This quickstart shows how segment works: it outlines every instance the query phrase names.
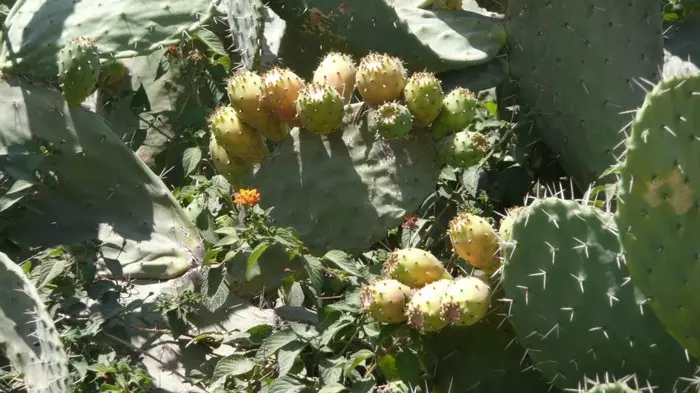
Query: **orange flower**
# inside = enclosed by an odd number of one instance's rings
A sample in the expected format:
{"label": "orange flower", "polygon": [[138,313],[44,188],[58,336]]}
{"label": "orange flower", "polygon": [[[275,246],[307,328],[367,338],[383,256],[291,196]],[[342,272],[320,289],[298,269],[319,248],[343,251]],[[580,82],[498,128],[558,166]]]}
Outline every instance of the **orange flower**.
{"label": "orange flower", "polygon": [[245,204],[252,207],[257,204],[260,200],[260,194],[257,189],[240,189],[239,192],[235,193],[233,202],[236,204],[241,205]]}

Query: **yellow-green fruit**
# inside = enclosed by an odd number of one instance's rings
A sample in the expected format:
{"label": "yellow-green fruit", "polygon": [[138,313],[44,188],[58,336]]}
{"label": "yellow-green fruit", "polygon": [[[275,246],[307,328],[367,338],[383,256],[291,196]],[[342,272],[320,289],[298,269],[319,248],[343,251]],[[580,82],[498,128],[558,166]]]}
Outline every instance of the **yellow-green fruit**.
{"label": "yellow-green fruit", "polygon": [[219,144],[225,149],[230,157],[238,159],[246,164],[261,163],[269,152],[260,134],[257,133],[253,128],[241,121],[233,107],[227,105],[218,108],[209,118],[209,128]]}
{"label": "yellow-green fruit", "polygon": [[248,175],[252,173],[252,166],[245,163],[235,158],[231,158],[223,147],[218,144],[216,137],[210,137],[209,149],[210,157],[214,166],[221,175],[234,187],[239,187]]}
{"label": "yellow-green fruit", "polygon": [[379,322],[392,324],[407,321],[406,310],[406,305],[408,301],[414,294],[414,290],[396,280],[390,279],[384,279],[363,287],[361,291],[361,296],[360,300],[362,309]]}
{"label": "yellow-green fruit", "polygon": [[356,84],[359,92],[366,104],[370,106],[378,106],[385,102],[399,100],[407,83],[406,71],[401,60],[402,59],[384,54],[375,53],[371,53],[361,59],[356,75]]}
{"label": "yellow-green fruit", "polygon": [[461,10],[462,8],[462,0],[436,0],[433,4],[433,8],[438,9],[444,9]]}
{"label": "yellow-green fruit", "polygon": [[499,247],[498,237],[492,226],[483,218],[463,211],[450,221],[449,225],[448,232],[454,252],[461,258],[471,265],[481,270],[490,275],[497,271],[500,266],[500,260],[497,255]]}
{"label": "yellow-green fruit", "polygon": [[263,107],[274,114],[279,120],[293,126],[301,126],[296,110],[296,102],[300,92],[305,87],[305,81],[289,69],[276,67],[264,73],[261,79],[263,95],[262,101]]}
{"label": "yellow-green fruit", "polygon": [[478,101],[476,95],[466,88],[459,87],[453,90],[446,95],[443,101],[440,112],[432,124],[431,129],[431,133],[436,140],[463,130],[473,121],[477,114],[477,109]]}
{"label": "yellow-green fruit", "polygon": [[300,93],[297,100],[296,105],[298,117],[304,129],[320,135],[327,135],[337,130],[342,123],[344,112],[343,100],[340,94],[334,88],[327,84],[323,83],[313,83],[303,88]]}
{"label": "yellow-green fruit", "polygon": [[506,215],[501,221],[498,233],[500,240],[506,242],[510,241],[512,234],[512,229],[514,224],[523,208],[521,207],[516,207],[507,210]]}
{"label": "yellow-green fruit", "polygon": [[231,106],[235,109],[241,120],[251,126],[262,134],[267,139],[277,142],[287,136],[289,131],[288,126],[262,108],[261,100],[263,95],[262,84],[262,78],[256,73],[243,69],[245,70],[238,71],[227,80],[227,91]]}
{"label": "yellow-green fruit", "polygon": [[407,248],[395,250],[391,253],[385,263],[384,270],[388,276],[412,288],[419,288],[436,281],[446,278],[452,278],[443,265],[434,255],[427,251],[417,248]]}
{"label": "yellow-green fruit", "polygon": [[68,41],[65,45],[57,54],[58,78],[66,103],[70,106],[78,106],[94,91],[98,83],[101,70],[100,57],[99,51],[94,44],[94,39],[85,37],[75,37]]}
{"label": "yellow-green fruit", "polygon": [[407,308],[408,323],[415,329],[424,332],[430,332],[439,331],[448,324],[440,318],[442,303],[447,290],[452,284],[453,280],[442,279],[431,283],[418,290],[413,296],[409,302]]}
{"label": "yellow-green fruit", "polygon": [[356,76],[357,68],[352,57],[346,54],[342,54],[337,52],[329,52],[323,59],[314,73],[312,83],[325,83],[333,87],[344,99],[345,104],[350,103],[355,87]]}
{"label": "yellow-green fruit", "polygon": [[446,323],[451,324],[465,326],[473,325],[484,318],[488,310],[490,304],[491,288],[487,281],[482,278],[470,276],[471,277],[462,277],[454,281],[446,291],[442,302],[441,317]]}
{"label": "yellow-green fruit", "polygon": [[431,73],[425,72],[413,73],[406,85],[404,91],[404,97],[408,108],[413,116],[414,123],[419,127],[427,127],[434,121],[441,111],[444,95],[440,81]]}

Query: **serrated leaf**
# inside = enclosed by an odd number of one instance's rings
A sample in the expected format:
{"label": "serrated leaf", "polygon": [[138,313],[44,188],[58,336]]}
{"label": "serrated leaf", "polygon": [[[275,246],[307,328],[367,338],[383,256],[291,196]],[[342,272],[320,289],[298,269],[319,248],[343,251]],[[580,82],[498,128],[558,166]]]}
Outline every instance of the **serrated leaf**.
{"label": "serrated leaf", "polygon": [[225,279],[224,267],[223,266],[216,268],[211,268],[207,270],[202,287],[202,293],[205,297],[203,302],[205,306],[209,311],[214,312],[224,305],[230,293],[228,286]]}
{"label": "serrated leaf", "polygon": [[247,262],[246,277],[250,277],[252,275],[257,275],[261,273],[261,270],[258,264],[258,260],[270,246],[271,243],[264,241],[257,245],[253,250],[249,256]]}
{"label": "serrated leaf", "polygon": [[217,54],[221,56],[229,56],[225,49],[224,45],[216,34],[204,28],[200,28],[194,35],[199,39],[210,49]]}
{"label": "serrated leaf", "polygon": [[44,261],[39,267],[39,276],[36,284],[37,290],[42,288],[64,272],[65,269],[69,262],[63,260]]}
{"label": "serrated leaf", "polygon": [[339,358],[334,359],[324,358],[319,363],[319,372],[321,380],[325,386],[339,381],[342,376],[343,372],[341,365],[342,365],[345,359]]}
{"label": "serrated leaf", "polygon": [[323,265],[319,259],[311,255],[303,255],[302,258],[304,264],[304,268],[306,271],[311,282],[311,285],[317,293],[321,292],[323,288],[324,276],[324,270]]}
{"label": "serrated leaf", "polygon": [[185,174],[185,176],[189,176],[196,169],[202,158],[202,154],[201,149],[197,146],[193,147],[190,147],[184,150],[183,154],[182,163]]}
{"label": "serrated leaf", "polygon": [[297,340],[292,342],[291,342],[279,349],[277,356],[279,373],[279,377],[283,377],[289,373],[293,366],[295,361],[307,344]]}
{"label": "serrated leaf", "polygon": [[308,387],[304,385],[300,382],[294,379],[289,376],[284,376],[276,379],[269,385],[267,393],[304,393],[309,392]]}
{"label": "serrated leaf", "polygon": [[376,382],[373,380],[364,380],[366,381],[361,381],[354,383],[352,389],[351,388],[351,393],[369,393],[373,392],[376,385]]}
{"label": "serrated leaf", "polygon": [[338,383],[333,383],[325,386],[318,391],[318,393],[336,393],[345,391],[349,390],[348,388]]}
{"label": "serrated leaf", "polygon": [[342,251],[338,250],[330,250],[321,258],[327,261],[336,267],[350,274],[360,278],[364,281],[365,279],[354,265],[351,256]]}
{"label": "serrated leaf", "polygon": [[292,342],[297,340],[297,336],[293,332],[292,330],[281,330],[274,333],[264,340],[262,344],[258,350],[255,358],[257,361],[261,361],[270,356],[276,353],[279,349]]}
{"label": "serrated leaf", "polygon": [[227,376],[238,376],[243,375],[253,370],[256,365],[253,361],[241,355],[235,354],[234,355],[230,355],[221,359],[216,365],[212,375],[212,382],[209,387],[210,389],[214,389],[224,382]]}
{"label": "serrated leaf", "polygon": [[349,356],[349,364],[346,364],[344,374],[346,377],[349,376],[352,371],[361,363],[367,359],[374,357],[374,352],[370,351],[366,349],[362,349]]}

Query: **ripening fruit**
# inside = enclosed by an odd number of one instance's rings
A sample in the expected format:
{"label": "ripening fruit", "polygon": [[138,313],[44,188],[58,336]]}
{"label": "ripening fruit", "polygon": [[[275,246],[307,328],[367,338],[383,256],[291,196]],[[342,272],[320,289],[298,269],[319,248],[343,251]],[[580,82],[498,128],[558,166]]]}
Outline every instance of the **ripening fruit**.
{"label": "ripening fruit", "polygon": [[442,302],[448,288],[452,285],[453,281],[448,279],[442,279],[431,283],[419,289],[410,300],[407,307],[407,315],[409,325],[420,332],[432,332],[439,331],[448,324],[440,318]]}
{"label": "ripening fruit", "polygon": [[477,114],[477,105],[478,103],[476,95],[466,88],[459,87],[453,90],[445,96],[439,114],[432,124],[431,133],[435,139],[440,139],[446,136],[463,130],[473,121]]}
{"label": "ripening fruit", "polygon": [[379,322],[392,324],[406,321],[407,318],[405,313],[408,300],[413,296],[414,290],[396,280],[390,279],[384,279],[362,287],[360,300],[362,309]]}
{"label": "ripening fruit", "polygon": [[450,279],[452,278],[443,265],[434,255],[427,251],[417,248],[406,248],[396,250],[391,253],[385,263],[384,269],[387,275],[412,288],[418,288],[435,281],[446,278]]}
{"label": "ripening fruit", "polygon": [[314,73],[312,83],[326,83],[336,89],[343,98],[345,104],[350,104],[355,87],[356,75],[357,70],[354,61],[350,55],[333,52],[329,52],[323,59]]}
{"label": "ripening fruit", "polygon": [[506,215],[501,221],[500,226],[498,232],[501,241],[506,242],[510,241],[512,234],[512,229],[515,222],[519,217],[524,207],[515,207],[507,210]]}
{"label": "ripening fruit", "polygon": [[461,258],[471,265],[481,270],[490,275],[496,272],[500,266],[501,262],[497,255],[499,247],[498,237],[494,229],[484,218],[465,212],[461,212],[449,222],[448,233],[454,252]]}
{"label": "ripening fruit", "polygon": [[356,84],[359,92],[363,99],[368,105],[373,107],[378,106],[385,102],[399,100],[406,84],[406,71],[401,60],[397,57],[376,53],[371,53],[361,59],[357,70],[356,79]]}
{"label": "ripening fruit", "polygon": [[444,94],[439,80],[431,73],[425,72],[413,73],[406,85],[404,91],[404,95],[407,106],[413,116],[415,124],[419,127],[428,127],[437,117],[440,113],[444,98]]}
{"label": "ripening fruit", "polygon": [[261,100],[263,94],[262,89],[262,78],[256,73],[244,69],[237,72],[227,80],[227,91],[231,106],[235,109],[240,119],[258,131],[266,138],[273,141],[278,142],[288,135],[288,126],[262,108]]}
{"label": "ripening fruit", "polygon": [[479,163],[486,155],[491,147],[485,136],[477,132],[461,131],[445,137],[436,143],[436,147],[442,163],[458,168],[469,168]]}
{"label": "ripening fruit", "polygon": [[407,107],[397,102],[386,102],[373,111],[370,117],[370,128],[376,133],[387,139],[397,139],[406,136],[412,130],[413,124],[413,117]]}
{"label": "ripening fruit", "polygon": [[331,133],[339,128],[342,123],[344,112],[343,98],[334,88],[327,84],[323,83],[313,83],[302,89],[297,100],[296,105],[298,117],[303,127],[307,130],[317,134],[326,135]]}
{"label": "ripening fruit", "polygon": [[219,145],[225,149],[230,157],[239,159],[246,164],[260,163],[267,156],[268,151],[261,136],[251,127],[241,121],[236,112],[232,107],[227,105],[218,108],[210,117],[208,121],[212,136],[216,138]]}
{"label": "ripening fruit", "polygon": [[468,277],[461,277],[456,280],[447,288],[442,302],[440,315],[442,320],[449,324],[464,326],[469,326],[478,322],[484,318],[489,308],[491,295],[491,288],[487,281],[481,278],[470,276]]}
{"label": "ripening fruit", "polygon": [[301,90],[305,87],[305,82],[290,69],[275,67],[264,74],[261,79],[261,83],[263,94],[262,103],[264,108],[276,115],[279,120],[293,126],[300,126],[301,124],[297,117],[296,106],[296,101]]}
{"label": "ripening fruit", "polygon": [[216,137],[210,137],[209,149],[210,157],[214,166],[221,175],[234,187],[240,187],[247,176],[252,173],[252,166],[247,164],[235,158],[230,157],[224,148],[220,146]]}
{"label": "ripening fruit", "polygon": [[99,80],[99,76],[101,69],[99,52],[94,44],[94,40],[86,37],[77,37],[72,39],[58,52],[58,77],[65,100],[69,106],[79,106],[95,89]]}
{"label": "ripening fruit", "polygon": [[461,10],[463,5],[461,0],[436,0],[433,4],[433,8],[436,9],[442,9]]}

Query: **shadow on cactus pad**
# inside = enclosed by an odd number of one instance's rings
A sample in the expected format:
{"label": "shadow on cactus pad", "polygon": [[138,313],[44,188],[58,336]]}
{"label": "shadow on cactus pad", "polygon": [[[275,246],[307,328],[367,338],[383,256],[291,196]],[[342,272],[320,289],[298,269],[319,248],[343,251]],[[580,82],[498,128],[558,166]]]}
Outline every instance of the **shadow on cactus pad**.
{"label": "shadow on cactus pad", "polygon": [[201,238],[163,182],[130,151],[100,117],[82,107],[67,109],[60,92],[7,77],[0,85],[0,168],[15,180],[21,179],[33,184],[32,194],[28,195],[10,211],[10,225],[0,237],[14,243],[24,251],[34,247],[48,247],[61,244],[72,245],[96,240],[98,247],[95,263],[103,274],[114,276],[130,275],[135,278],[165,279],[180,275],[202,260],[204,251]]}
{"label": "shadow on cactus pad", "polygon": [[293,227],[313,253],[321,254],[332,249],[339,249],[352,254],[361,252],[384,236],[388,230],[400,224],[407,213],[417,208],[426,196],[434,190],[439,168],[436,151],[428,135],[416,132],[408,139],[386,141],[378,138],[367,128],[367,113],[362,115],[358,123],[353,123],[361,104],[354,104],[348,107],[343,128],[327,137],[321,137],[296,127],[261,166],[254,176],[253,186],[261,192],[261,205],[266,208],[274,206],[271,215],[277,225]]}

